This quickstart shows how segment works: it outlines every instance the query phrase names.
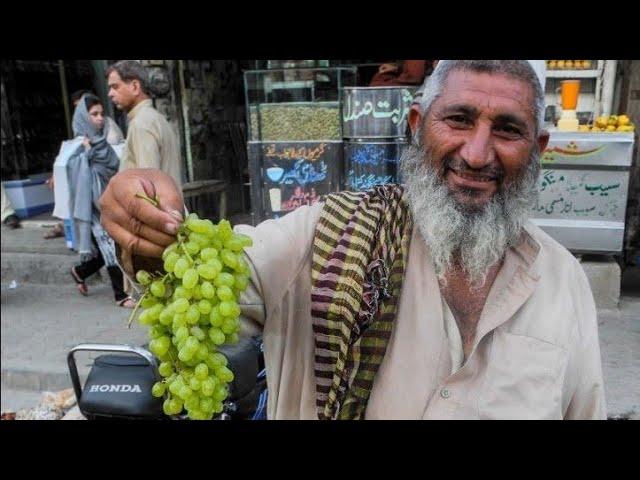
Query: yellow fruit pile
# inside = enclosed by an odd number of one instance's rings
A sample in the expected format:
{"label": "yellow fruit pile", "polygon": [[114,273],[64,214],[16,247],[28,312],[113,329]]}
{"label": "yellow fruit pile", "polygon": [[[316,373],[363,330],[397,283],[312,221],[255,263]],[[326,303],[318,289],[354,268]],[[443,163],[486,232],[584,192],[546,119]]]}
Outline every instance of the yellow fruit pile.
{"label": "yellow fruit pile", "polygon": [[574,69],[579,70],[590,69],[594,67],[594,62],[591,60],[547,60],[546,63],[548,69],[553,70],[570,70]]}
{"label": "yellow fruit pile", "polygon": [[635,130],[635,126],[627,115],[611,115],[609,116],[601,116],[597,118],[594,125],[580,125],[578,131],[585,132],[632,132]]}

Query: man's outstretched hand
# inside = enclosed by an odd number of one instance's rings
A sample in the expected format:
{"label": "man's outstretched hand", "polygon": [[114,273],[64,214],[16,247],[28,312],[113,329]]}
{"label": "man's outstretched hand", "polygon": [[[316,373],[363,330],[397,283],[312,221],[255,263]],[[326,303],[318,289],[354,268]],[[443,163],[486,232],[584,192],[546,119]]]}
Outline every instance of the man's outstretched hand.
{"label": "man's outstretched hand", "polygon": [[[179,225],[182,221],[184,206],[181,191],[170,176],[157,169],[129,169],[116,174],[110,181],[100,200],[101,214],[101,222],[108,233],[119,246],[129,261],[136,255],[155,258],[161,257],[164,249],[174,241]],[[137,197],[136,194],[143,194],[160,202],[157,208],[145,199]]]}

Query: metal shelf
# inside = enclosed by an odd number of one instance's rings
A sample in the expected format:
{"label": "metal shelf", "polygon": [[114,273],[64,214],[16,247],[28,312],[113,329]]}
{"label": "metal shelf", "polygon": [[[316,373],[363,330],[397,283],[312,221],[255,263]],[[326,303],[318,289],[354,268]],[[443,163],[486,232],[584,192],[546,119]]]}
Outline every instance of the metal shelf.
{"label": "metal shelf", "polygon": [[546,77],[549,78],[595,78],[599,77],[601,73],[600,70],[549,70],[549,68],[546,72]]}

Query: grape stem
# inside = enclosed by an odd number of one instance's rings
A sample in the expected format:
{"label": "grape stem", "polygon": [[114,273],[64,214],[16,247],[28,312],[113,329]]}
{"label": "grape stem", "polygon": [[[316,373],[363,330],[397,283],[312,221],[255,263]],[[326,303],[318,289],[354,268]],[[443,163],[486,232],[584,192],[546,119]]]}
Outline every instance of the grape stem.
{"label": "grape stem", "polygon": [[128,328],[130,329],[134,318],[142,302],[147,296],[149,292],[147,291],[146,291],[137,303],[129,318],[128,323]]}

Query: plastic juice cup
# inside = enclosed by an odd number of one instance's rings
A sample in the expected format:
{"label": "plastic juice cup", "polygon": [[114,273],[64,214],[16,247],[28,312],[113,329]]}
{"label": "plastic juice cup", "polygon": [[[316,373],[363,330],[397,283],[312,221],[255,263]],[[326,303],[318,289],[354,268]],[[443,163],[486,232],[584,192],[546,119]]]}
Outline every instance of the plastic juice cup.
{"label": "plastic juice cup", "polygon": [[576,110],[577,106],[578,97],[580,90],[580,80],[565,80],[561,82],[561,92],[562,106],[563,110]]}

